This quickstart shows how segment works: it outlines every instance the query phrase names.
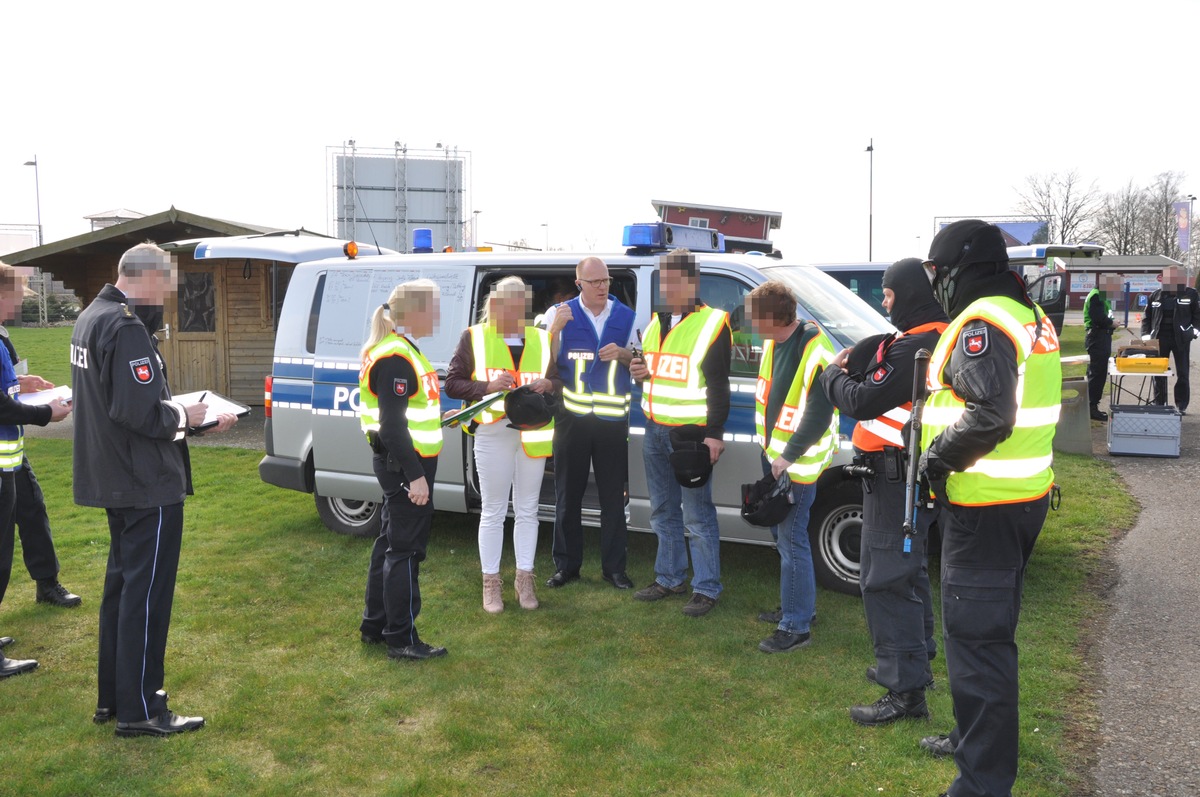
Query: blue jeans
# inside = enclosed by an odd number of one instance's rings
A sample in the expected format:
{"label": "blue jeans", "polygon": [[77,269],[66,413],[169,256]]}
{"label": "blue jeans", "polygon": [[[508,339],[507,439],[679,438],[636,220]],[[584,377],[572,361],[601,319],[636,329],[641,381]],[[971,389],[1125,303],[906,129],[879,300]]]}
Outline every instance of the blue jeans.
{"label": "blue jeans", "polygon": [[[721,594],[720,572],[719,529],[716,510],[712,500],[711,480],[700,488],[683,488],[676,479],[668,458],[672,451],[669,435],[671,428],[647,420],[643,444],[643,456],[647,479],[651,511],[650,523],[658,539],[658,548],[655,563],[656,581],[665,588],[675,588],[685,582],[690,547],[693,570],[692,590],[716,600]],[[685,549],[685,528],[690,537]]]}
{"label": "blue jeans", "polygon": [[[815,484],[792,483],[792,493],[794,505],[782,524],[770,528],[781,559],[780,602],[782,617],[777,629],[790,633],[797,634],[808,633],[815,608],[815,580],[808,529],[811,507],[815,498]],[[770,463],[763,457],[764,476],[770,473]]]}

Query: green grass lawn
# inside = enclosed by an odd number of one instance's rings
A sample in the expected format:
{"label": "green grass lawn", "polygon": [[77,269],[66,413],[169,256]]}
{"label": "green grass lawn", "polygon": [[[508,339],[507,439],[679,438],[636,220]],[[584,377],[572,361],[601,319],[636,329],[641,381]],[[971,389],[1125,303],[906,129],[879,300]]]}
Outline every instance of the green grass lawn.
{"label": "green grass lawn", "polygon": [[[336,536],[320,526],[310,497],[261,484],[256,451],[194,447],[197,495],[190,500],[167,662],[167,686],[175,709],[206,716],[208,728],[173,739],[116,739],[110,726],[93,726],[97,611],[109,538],[102,511],[75,507],[70,498],[71,442],[38,438],[28,448],[47,494],[65,584],[85,597],[82,609],[63,610],[37,604],[18,554],[12,583],[0,612],[0,633],[18,638],[10,655],[40,659],[39,671],[0,682],[0,768],[4,793],[54,795],[494,794],[933,795],[953,779],[953,763],[929,759],[916,745],[921,736],[949,730],[952,720],[943,659],[934,661],[938,688],[929,694],[933,720],[868,730],[850,723],[847,708],[881,694],[862,677],[872,655],[859,600],[820,591],[812,646],[789,655],[766,656],[755,645],[773,629],[755,621],[756,612],[777,605],[778,558],[772,549],[739,545],[722,546],[724,595],[712,615],[698,620],[681,616],[682,599],[642,605],[599,580],[595,538],[589,538],[584,580],[561,590],[538,589],[544,608],[530,613],[517,608],[511,585],[511,550],[504,561],[506,611],[495,618],[482,612],[474,518],[438,514],[422,579],[425,607],[419,624],[424,638],[449,647],[448,658],[422,663],[389,661],[381,647],[361,644],[357,630],[370,541]],[[1133,523],[1135,508],[1105,464],[1088,457],[1059,456],[1057,467],[1064,494],[1062,510],[1051,515],[1029,568],[1021,629],[1022,725],[1020,793],[1032,797],[1076,793],[1080,762],[1094,745],[1093,675],[1082,655],[1081,629],[1102,607],[1085,585],[1112,533]],[[635,533],[630,542],[630,573],[640,587],[652,578],[654,537]],[[539,582],[552,572],[548,529],[543,527],[537,563]]]}
{"label": "green grass lawn", "polygon": [[[881,694],[862,677],[872,658],[859,600],[820,591],[813,645],[790,655],[766,656],[755,645],[773,629],[754,620],[758,611],[778,605],[778,557],[770,548],[722,546],[724,595],[713,614],[697,621],[680,615],[681,600],[641,605],[599,580],[595,537],[588,540],[584,580],[558,591],[539,588],[543,609],[523,613],[511,591],[511,549],[504,561],[506,612],[493,618],[482,611],[474,518],[438,514],[423,577],[422,635],[451,649],[448,658],[419,664],[389,661],[381,647],[360,644],[357,629],[370,541],[334,536],[320,525],[310,496],[279,490],[258,481],[256,451],[193,448],[197,495],[190,500],[167,664],[167,685],[174,709],[207,717],[207,729],[169,740],[113,738],[111,726],[94,726],[96,618],[109,540],[103,511],[75,507],[70,498],[71,442],[38,438],[27,444],[47,496],[65,585],[85,596],[82,609],[64,610],[38,605],[17,551],[13,580],[0,612],[0,633],[18,638],[10,655],[40,659],[38,672],[0,682],[2,793],[78,794],[666,794],[931,795],[943,790],[953,777],[953,763],[928,759],[915,742],[953,724],[943,660],[933,663],[939,687],[929,694],[933,720],[867,730],[849,723],[847,708]],[[1083,632],[1103,608],[1087,582],[1112,534],[1132,525],[1137,509],[1106,464],[1088,457],[1058,456],[1055,465],[1065,500],[1050,516],[1029,568],[1019,640],[1022,658],[1022,751],[1018,790],[1025,795],[1070,795],[1080,789],[1080,768],[1095,749],[1096,712]],[[69,328],[10,330],[33,371],[57,383],[69,381]],[[636,534],[630,540],[630,572],[639,587],[652,579],[654,537]],[[539,584],[553,569],[544,525],[537,560]],[[1067,327],[1062,337],[1064,354],[1082,353],[1082,328]]]}

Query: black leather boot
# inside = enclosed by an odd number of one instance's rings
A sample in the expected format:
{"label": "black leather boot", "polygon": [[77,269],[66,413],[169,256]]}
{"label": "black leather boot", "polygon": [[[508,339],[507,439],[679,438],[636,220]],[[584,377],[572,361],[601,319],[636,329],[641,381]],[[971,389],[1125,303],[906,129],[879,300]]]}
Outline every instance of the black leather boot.
{"label": "black leather boot", "polygon": [[1108,414],[1098,409],[1098,405],[1092,404],[1094,405],[1090,405],[1090,419],[1103,422],[1108,420]]}
{"label": "black leather boot", "polygon": [[929,718],[929,713],[926,702],[924,688],[901,693],[889,691],[873,704],[854,706],[850,711],[851,719],[858,724],[872,726],[887,724],[906,718]]}

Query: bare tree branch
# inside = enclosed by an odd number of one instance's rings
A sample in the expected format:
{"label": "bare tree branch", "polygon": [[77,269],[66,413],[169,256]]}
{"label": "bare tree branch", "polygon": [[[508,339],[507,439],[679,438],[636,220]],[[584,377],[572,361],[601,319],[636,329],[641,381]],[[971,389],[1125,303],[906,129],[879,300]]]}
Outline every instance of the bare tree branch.
{"label": "bare tree branch", "polygon": [[1032,175],[1026,178],[1025,188],[1017,191],[1019,199],[1017,207],[1020,212],[1043,219],[1047,224],[1048,242],[1072,243],[1090,240],[1094,235],[1097,217],[1101,207],[1101,195],[1094,182],[1085,187],[1076,169],[1062,174],[1056,172],[1045,175]]}

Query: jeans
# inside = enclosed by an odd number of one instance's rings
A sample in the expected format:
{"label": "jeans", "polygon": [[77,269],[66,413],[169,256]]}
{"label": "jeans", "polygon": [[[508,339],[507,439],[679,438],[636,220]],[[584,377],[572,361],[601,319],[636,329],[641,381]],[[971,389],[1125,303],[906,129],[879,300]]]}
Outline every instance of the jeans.
{"label": "jeans", "polygon": [[[805,484],[792,482],[793,507],[782,524],[770,528],[780,557],[780,602],[782,617],[777,629],[794,634],[808,633],[815,610],[815,578],[808,529],[810,511],[815,498],[815,483]],[[764,475],[770,474],[770,463],[763,457]]]}
{"label": "jeans", "polygon": [[[682,584],[686,577],[689,547],[693,566],[692,590],[715,600],[721,595],[719,536],[717,514],[712,499],[711,481],[698,488],[683,488],[676,479],[668,458],[672,451],[669,435],[671,427],[647,421],[643,444],[643,453],[651,510],[650,523],[658,539],[658,549],[655,562],[656,581],[665,588],[673,588]],[[685,549],[685,531],[691,535]]]}

